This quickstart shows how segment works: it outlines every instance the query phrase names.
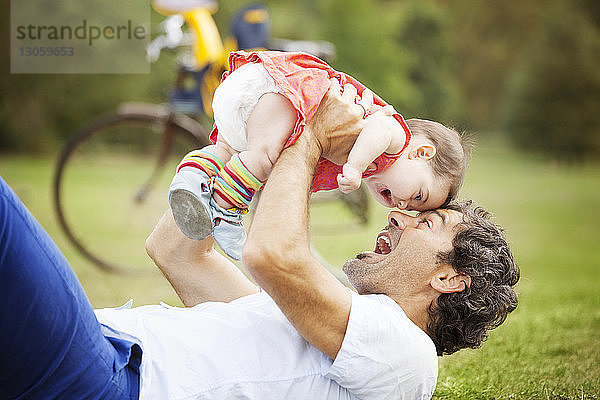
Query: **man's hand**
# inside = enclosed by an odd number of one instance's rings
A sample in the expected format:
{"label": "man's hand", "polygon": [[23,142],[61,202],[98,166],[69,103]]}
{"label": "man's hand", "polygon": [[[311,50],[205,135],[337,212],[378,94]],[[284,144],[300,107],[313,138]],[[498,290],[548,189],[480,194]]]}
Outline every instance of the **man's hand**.
{"label": "man's hand", "polygon": [[[349,84],[345,85],[343,93],[337,80],[331,78],[331,85],[326,95],[322,100],[316,113],[307,124],[307,129],[316,139],[320,145],[323,157],[337,164],[341,165],[346,162],[348,154],[365,123],[363,118],[365,110],[355,102],[357,94],[356,88]],[[367,110],[372,103],[372,93],[364,105]]]}
{"label": "man's hand", "polygon": [[[348,155],[361,131],[368,121],[364,119],[365,112],[370,113],[379,106],[373,105],[373,93],[367,89],[363,92],[360,102],[363,106],[356,104],[357,92],[355,87],[350,84],[346,84],[342,93],[339,83],[336,79],[331,79],[331,85],[326,95],[322,100],[316,113],[307,124],[304,135],[307,133],[316,139],[321,149],[321,156],[339,165],[346,163]],[[391,115],[396,111],[390,106],[379,108],[370,116],[368,120],[381,115]]]}

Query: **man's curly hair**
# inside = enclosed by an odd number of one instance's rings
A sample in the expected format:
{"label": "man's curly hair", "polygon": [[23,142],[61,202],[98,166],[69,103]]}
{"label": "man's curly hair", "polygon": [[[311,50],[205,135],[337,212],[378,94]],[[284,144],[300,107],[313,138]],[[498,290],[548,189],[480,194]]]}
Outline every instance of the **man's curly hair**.
{"label": "man's curly hair", "polygon": [[488,331],[499,326],[517,306],[517,295],[514,288],[520,276],[520,272],[503,234],[503,230],[489,220],[490,214],[481,207],[474,207],[471,201],[451,204],[445,208],[461,212],[464,216],[463,221],[460,225],[459,230],[453,240],[453,247],[450,251],[438,254],[439,262],[451,265],[458,273],[470,276],[471,282],[467,288],[460,292],[440,295],[436,302],[432,303],[429,310],[430,322],[427,328],[437,350],[438,355],[451,354],[463,348],[478,348],[487,337]]}

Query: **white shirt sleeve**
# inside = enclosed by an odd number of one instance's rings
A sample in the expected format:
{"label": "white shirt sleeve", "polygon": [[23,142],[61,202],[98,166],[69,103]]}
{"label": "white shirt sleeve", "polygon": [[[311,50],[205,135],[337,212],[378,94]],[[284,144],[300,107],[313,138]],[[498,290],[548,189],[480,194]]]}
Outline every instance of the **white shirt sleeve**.
{"label": "white shirt sleeve", "polygon": [[433,394],[437,378],[437,356],[434,344],[429,337],[408,318],[396,302],[384,295],[359,295],[353,292],[351,310],[347,330],[340,350],[326,376],[348,390],[359,399],[429,399]]}

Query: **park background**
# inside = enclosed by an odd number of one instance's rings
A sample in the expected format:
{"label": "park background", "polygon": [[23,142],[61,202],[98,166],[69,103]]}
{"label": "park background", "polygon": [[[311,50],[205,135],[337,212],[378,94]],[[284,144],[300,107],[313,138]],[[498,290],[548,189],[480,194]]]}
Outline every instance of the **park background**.
{"label": "park background", "polygon": [[[479,350],[467,350],[442,358],[435,399],[596,399],[600,397],[600,253],[598,245],[600,236],[600,2],[594,0],[526,0],[518,2],[447,0],[282,0],[264,2],[270,7],[273,36],[291,39],[316,39],[334,42],[338,55],[331,65],[358,78],[407,116],[438,120],[470,134],[475,139],[476,147],[461,197],[471,197],[495,214],[495,220],[505,228],[521,270],[519,307]],[[157,270],[135,277],[109,274],[94,267],[75,251],[58,227],[50,199],[50,184],[57,151],[66,138],[86,121],[115,108],[120,101],[161,101],[173,78],[173,56],[162,57],[147,75],[22,75],[10,73],[9,1],[3,0],[1,46],[4,56],[0,69],[0,172],[56,241],[74,267],[94,307],[118,306],[133,297],[136,305],[164,302],[179,304],[176,297]],[[373,245],[373,238],[382,226],[386,210],[371,203],[369,224],[359,229],[340,229],[335,236],[314,234],[315,247],[333,264],[340,265],[348,256]],[[230,18],[245,1],[222,1],[215,17],[222,33],[227,33]],[[314,210],[313,219],[340,218],[335,209]],[[154,26],[163,18],[153,12],[152,21]]]}

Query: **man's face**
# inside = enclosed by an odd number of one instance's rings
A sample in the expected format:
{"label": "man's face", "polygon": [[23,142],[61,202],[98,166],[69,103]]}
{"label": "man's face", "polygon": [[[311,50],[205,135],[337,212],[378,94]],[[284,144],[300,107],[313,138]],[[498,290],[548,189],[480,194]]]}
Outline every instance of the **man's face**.
{"label": "man's face", "polygon": [[446,252],[452,248],[452,241],[456,233],[457,225],[463,221],[463,214],[456,211],[442,209],[424,212],[414,217],[395,211],[390,212],[388,216],[388,226],[378,234],[374,251],[361,253],[356,258],[346,262],[343,268],[350,281],[360,294],[381,293],[389,295],[403,295],[417,292],[427,286],[438,268],[437,253]]}

